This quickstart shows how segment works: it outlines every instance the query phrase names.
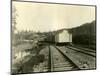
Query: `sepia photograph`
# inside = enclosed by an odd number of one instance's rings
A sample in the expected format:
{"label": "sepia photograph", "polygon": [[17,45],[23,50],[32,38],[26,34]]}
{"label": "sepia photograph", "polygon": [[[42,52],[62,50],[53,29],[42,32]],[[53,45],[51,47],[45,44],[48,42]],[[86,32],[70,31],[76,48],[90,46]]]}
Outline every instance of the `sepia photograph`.
{"label": "sepia photograph", "polygon": [[36,73],[55,72],[73,71],[88,70],[95,70],[96,68],[96,6],[94,5],[71,4],[63,3],[54,3],[44,2],[26,1],[22,1],[12,0],[11,15],[12,24],[11,25],[11,71],[12,75],[21,74],[32,74]]}

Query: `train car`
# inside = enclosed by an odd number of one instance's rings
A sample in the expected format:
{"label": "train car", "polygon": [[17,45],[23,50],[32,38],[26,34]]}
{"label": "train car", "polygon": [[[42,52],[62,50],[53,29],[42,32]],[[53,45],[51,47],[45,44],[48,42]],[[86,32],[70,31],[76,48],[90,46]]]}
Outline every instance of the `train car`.
{"label": "train car", "polygon": [[55,35],[51,35],[47,37],[44,39],[45,44],[46,43],[53,44],[55,43]]}
{"label": "train car", "polygon": [[62,30],[58,30],[55,35],[55,43],[57,44],[59,44],[62,45],[60,44],[64,45],[72,43],[72,33],[67,29],[60,29]]}

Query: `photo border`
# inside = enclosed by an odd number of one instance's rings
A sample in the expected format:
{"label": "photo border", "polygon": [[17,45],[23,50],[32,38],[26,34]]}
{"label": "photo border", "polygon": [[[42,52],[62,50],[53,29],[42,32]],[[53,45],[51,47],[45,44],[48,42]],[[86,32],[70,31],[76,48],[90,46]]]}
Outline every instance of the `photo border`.
{"label": "photo border", "polygon": [[[11,55],[10,60],[10,64],[11,62],[10,67],[10,74],[13,75],[12,72],[12,6],[13,8],[12,3],[13,1],[18,2],[22,2],[35,3],[49,4],[53,4],[64,5],[69,5],[82,6],[86,6],[95,7],[95,21],[96,27],[95,30],[96,34],[95,38],[96,36],[95,42],[96,40],[96,58],[95,63],[96,61],[95,65],[96,67],[92,69],[93,68],[89,69],[75,70],[68,70],[64,71],[66,70],[62,71],[52,71],[55,72],[65,72],[78,71],[92,70],[96,70],[97,68],[97,5],[93,5],[81,4],[67,3],[63,3],[53,2],[49,2],[35,1],[26,1],[22,0],[24,1],[20,0],[11,0],[10,3],[11,7],[10,5],[10,18],[11,22],[10,23],[11,27],[10,32],[10,43],[11,41],[10,48],[11,52],[10,53],[10,57]],[[14,73],[14,75],[19,74],[30,74],[43,73],[53,73],[51,71],[49,72],[35,72],[21,73]]]}

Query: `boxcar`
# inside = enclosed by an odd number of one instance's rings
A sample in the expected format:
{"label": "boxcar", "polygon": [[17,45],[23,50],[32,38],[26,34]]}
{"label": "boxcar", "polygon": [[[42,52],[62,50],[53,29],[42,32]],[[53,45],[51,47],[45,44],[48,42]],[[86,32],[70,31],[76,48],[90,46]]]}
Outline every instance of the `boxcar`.
{"label": "boxcar", "polygon": [[58,44],[68,44],[72,43],[72,33],[68,32],[70,31],[66,29],[64,29],[57,31],[57,33],[55,35],[55,43]]}

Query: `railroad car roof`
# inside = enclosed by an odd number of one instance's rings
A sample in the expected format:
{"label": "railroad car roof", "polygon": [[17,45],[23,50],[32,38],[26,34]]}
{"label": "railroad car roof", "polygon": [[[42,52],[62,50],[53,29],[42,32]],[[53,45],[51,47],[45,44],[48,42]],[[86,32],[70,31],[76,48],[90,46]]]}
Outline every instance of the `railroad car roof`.
{"label": "railroad car roof", "polygon": [[69,29],[63,28],[65,29],[61,29],[55,32],[57,33],[54,34],[58,34],[65,30],[69,32],[70,33],[71,33],[71,29]]}

